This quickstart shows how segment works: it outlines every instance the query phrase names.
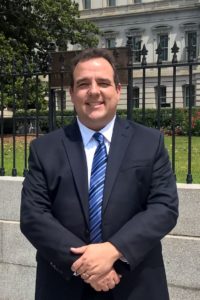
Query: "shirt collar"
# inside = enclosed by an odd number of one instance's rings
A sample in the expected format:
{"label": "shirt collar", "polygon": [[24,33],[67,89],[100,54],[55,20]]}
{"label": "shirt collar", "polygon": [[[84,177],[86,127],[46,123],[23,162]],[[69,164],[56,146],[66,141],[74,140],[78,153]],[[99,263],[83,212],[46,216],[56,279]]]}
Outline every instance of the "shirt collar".
{"label": "shirt collar", "polygon": [[[95,132],[95,131],[90,129],[87,127],[82,123],[81,122],[77,116],[77,120],[82,137],[83,142],[84,146],[85,147],[90,141],[92,137]],[[113,132],[114,124],[116,117],[115,115],[112,120],[103,128],[98,132],[102,133],[106,140],[110,143],[111,143],[112,134]]]}

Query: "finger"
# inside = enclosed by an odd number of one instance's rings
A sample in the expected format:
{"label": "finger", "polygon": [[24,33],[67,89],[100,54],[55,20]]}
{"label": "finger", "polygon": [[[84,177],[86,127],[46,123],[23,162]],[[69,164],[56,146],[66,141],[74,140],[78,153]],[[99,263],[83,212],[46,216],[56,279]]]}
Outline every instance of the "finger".
{"label": "finger", "polygon": [[97,291],[100,292],[101,290],[101,289],[98,285],[93,283],[92,285],[91,283],[91,287]]}
{"label": "finger", "polygon": [[81,275],[85,273],[86,275],[86,273],[90,276],[91,276],[96,273],[94,273],[94,272],[85,266],[83,265],[81,265],[81,267],[77,269],[76,270],[79,275]]}
{"label": "finger", "polygon": [[90,275],[86,273],[82,273],[81,276],[81,277],[84,281],[89,280]]}
{"label": "finger", "polygon": [[120,277],[117,273],[113,278],[113,279],[115,283],[115,284],[119,284],[121,277],[121,275]]}
{"label": "finger", "polygon": [[87,247],[88,246],[83,246],[81,247],[76,247],[78,248],[72,247],[71,246],[70,251],[76,254],[82,254],[86,251]]}
{"label": "finger", "polygon": [[102,275],[97,274],[95,275],[94,275],[90,272],[88,272],[86,273],[90,275],[88,279],[86,279],[90,282],[88,283],[93,282],[94,282],[98,280]]}
{"label": "finger", "polygon": [[84,279],[85,282],[90,284],[98,282],[97,281],[95,278],[100,278],[98,277],[93,278],[95,277],[91,276],[90,276],[86,279]]}
{"label": "finger", "polygon": [[114,280],[112,281],[111,281],[107,284],[109,288],[109,289],[113,289],[116,285]]}
{"label": "finger", "polygon": [[79,268],[79,263],[75,263],[77,264],[73,263],[73,265],[71,267],[72,272],[76,272],[79,276],[80,275]]}
{"label": "finger", "polygon": [[103,285],[101,289],[103,291],[105,291],[103,292],[109,291],[109,286],[107,285]]}
{"label": "finger", "polygon": [[80,258],[74,262],[71,267],[71,270],[74,272],[78,272],[76,273],[80,274],[79,270],[82,264],[82,259]]}

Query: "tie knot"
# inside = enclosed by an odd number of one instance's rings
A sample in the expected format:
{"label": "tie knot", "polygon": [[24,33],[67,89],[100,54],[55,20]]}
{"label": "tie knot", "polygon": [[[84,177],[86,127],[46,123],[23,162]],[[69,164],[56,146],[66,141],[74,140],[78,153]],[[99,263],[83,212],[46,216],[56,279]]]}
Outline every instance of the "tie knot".
{"label": "tie knot", "polygon": [[104,142],[104,137],[101,133],[97,132],[96,133],[95,132],[93,136],[94,138],[99,144],[103,144]]}

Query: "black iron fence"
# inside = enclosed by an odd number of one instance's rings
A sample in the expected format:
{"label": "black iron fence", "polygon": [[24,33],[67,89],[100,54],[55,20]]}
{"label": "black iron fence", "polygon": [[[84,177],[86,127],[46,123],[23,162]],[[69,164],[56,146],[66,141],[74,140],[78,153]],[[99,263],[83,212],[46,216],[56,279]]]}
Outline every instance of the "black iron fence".
{"label": "black iron fence", "polygon": [[[28,147],[30,140],[55,129],[68,123],[74,118],[74,111],[67,92],[69,67],[71,59],[77,52],[59,53],[50,52],[46,61],[42,63],[38,59],[28,62],[25,58],[22,66],[13,61],[11,67],[7,68],[6,62],[2,59],[0,61],[0,138],[1,146],[0,177],[9,174],[13,176],[21,175],[26,176],[27,171]],[[191,167],[192,157],[193,111],[193,107],[200,105],[195,99],[194,84],[196,75],[200,76],[198,70],[200,63],[194,59],[192,48],[188,49],[188,56],[186,61],[177,62],[177,54],[179,50],[175,42],[172,51],[173,57],[171,62],[162,62],[162,50],[160,45],[156,51],[157,57],[157,63],[147,63],[148,53],[145,46],[137,54],[137,62],[134,61],[134,51],[131,37],[128,37],[127,43],[127,47],[111,49],[116,59],[120,77],[124,90],[126,90],[127,95],[123,101],[126,108],[119,112],[124,114],[129,119],[137,119],[135,114],[139,112],[140,117],[139,122],[149,125],[147,121],[148,117],[148,107],[153,107],[154,111],[154,120],[153,125],[159,130],[163,130],[162,115],[163,108],[167,108],[170,115],[170,131],[172,138],[172,167],[175,175],[176,146],[177,118],[176,112],[177,108],[187,106],[187,124],[188,152],[188,162],[186,178],[186,183],[192,183],[192,172]],[[185,87],[185,96],[179,96],[184,91],[177,93],[177,87],[179,87],[181,78],[185,82],[181,85]],[[166,83],[171,95],[168,100],[166,93]],[[178,102],[176,98],[180,98]],[[23,168],[23,172],[19,171]]]}

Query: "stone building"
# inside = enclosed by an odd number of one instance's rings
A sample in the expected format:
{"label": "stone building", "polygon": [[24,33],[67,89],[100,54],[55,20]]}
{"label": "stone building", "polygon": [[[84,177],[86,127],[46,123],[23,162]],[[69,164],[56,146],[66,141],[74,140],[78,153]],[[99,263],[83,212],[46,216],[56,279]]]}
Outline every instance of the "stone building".
{"label": "stone building", "polygon": [[[193,106],[200,106],[200,65],[198,64],[200,61],[200,0],[119,0],[76,0],[79,4],[82,19],[87,19],[95,23],[101,29],[101,34],[99,37],[99,47],[104,47],[109,48],[126,46],[127,40],[127,36],[131,36],[133,53],[133,65],[138,66],[141,62],[141,56],[140,51],[144,44],[148,52],[147,57],[147,64],[156,64],[157,58],[156,50],[160,44],[162,51],[161,55],[162,65],[171,62],[173,54],[171,51],[175,41],[179,49],[177,56],[178,62],[183,64],[188,61],[188,45],[192,46],[192,52],[190,56],[197,65],[192,68],[192,97],[191,101]],[[189,69],[188,65],[177,67],[176,90],[176,107],[187,107],[189,100]],[[158,79],[158,73],[157,68],[152,68],[147,70],[146,77],[146,107],[157,107]],[[162,77],[160,85],[160,91],[161,107],[171,107],[172,103],[172,73],[173,67],[169,68],[162,68],[161,73]],[[136,107],[141,107],[142,99],[142,84],[141,71],[135,71],[133,74],[133,87]],[[126,99],[126,87],[124,84],[123,89],[121,107],[125,107]],[[72,50],[80,50],[79,44],[69,48]]]}

